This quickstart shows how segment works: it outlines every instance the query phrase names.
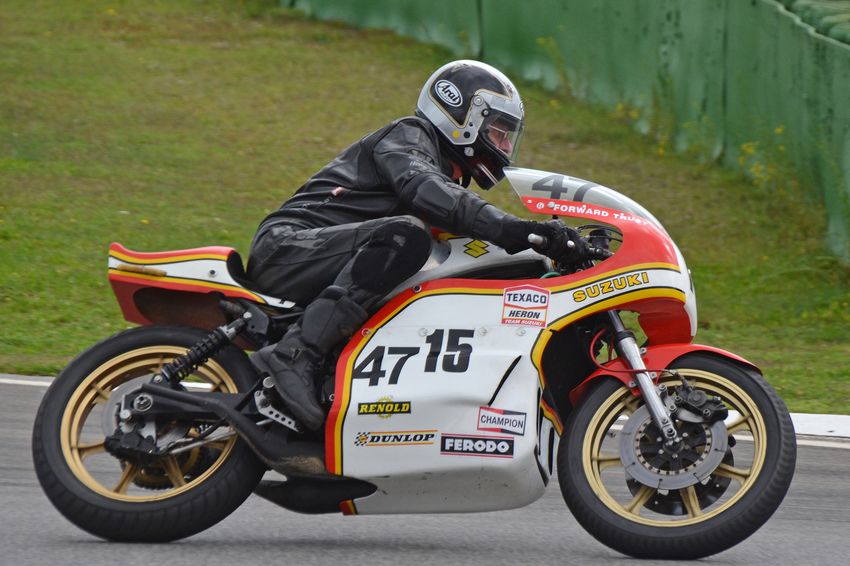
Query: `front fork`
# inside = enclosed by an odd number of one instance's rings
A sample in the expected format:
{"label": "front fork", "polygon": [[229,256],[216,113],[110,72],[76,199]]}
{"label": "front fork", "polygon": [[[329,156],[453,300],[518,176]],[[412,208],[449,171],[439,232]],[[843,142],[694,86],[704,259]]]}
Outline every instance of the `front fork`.
{"label": "front fork", "polygon": [[608,317],[614,332],[614,345],[617,353],[634,372],[634,378],[655,424],[662,433],[666,444],[671,445],[680,441],[681,439],[671,417],[672,412],[676,410],[675,403],[670,407],[666,406],[661,393],[654,383],[652,378],[649,374],[641,356],[640,349],[632,332],[627,329],[617,311],[608,311]]}

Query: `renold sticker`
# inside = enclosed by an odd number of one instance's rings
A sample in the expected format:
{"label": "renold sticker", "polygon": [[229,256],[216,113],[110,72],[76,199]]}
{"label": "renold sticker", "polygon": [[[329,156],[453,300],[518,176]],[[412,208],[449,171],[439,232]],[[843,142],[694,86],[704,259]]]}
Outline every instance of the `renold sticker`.
{"label": "renold sticker", "polygon": [[509,325],[538,326],[543,328],[546,324],[550,294],[549,290],[529,285],[524,285],[505,289],[503,296],[502,324]]}

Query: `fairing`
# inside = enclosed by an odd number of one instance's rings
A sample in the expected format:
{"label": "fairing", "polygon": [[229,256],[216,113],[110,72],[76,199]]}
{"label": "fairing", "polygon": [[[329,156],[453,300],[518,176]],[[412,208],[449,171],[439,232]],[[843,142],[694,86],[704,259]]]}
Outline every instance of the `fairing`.
{"label": "fairing", "polygon": [[[377,513],[478,511],[524,506],[540,496],[551,476],[556,445],[562,429],[542,367],[542,357],[554,333],[582,319],[610,309],[635,311],[652,347],[671,344],[686,352],[696,330],[695,300],[685,260],[660,223],[640,205],[613,190],[562,175],[509,167],[505,172],[527,208],[537,213],[571,217],[612,225],[622,233],[623,241],[612,257],[578,273],[540,279],[552,263],[532,251],[510,255],[491,243],[437,233],[431,259],[420,272],[399,286],[345,347],[337,363],[334,399],[325,429],[326,464],[330,473],[363,479],[379,487],[373,495],[340,505],[344,513]],[[158,322],[139,312],[136,298],[146,289],[177,291],[205,297],[238,297],[281,308],[293,307],[292,302],[252,292],[230,268],[235,252],[229,248],[207,248],[150,254],[132,252],[115,243],[110,249],[110,278],[128,319],[143,323]]]}

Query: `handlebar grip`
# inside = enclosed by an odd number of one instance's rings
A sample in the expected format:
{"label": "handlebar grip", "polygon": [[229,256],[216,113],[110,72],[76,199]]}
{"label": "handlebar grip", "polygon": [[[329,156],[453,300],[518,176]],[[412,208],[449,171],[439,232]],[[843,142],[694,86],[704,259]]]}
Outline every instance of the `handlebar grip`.
{"label": "handlebar grip", "polygon": [[547,238],[541,235],[532,233],[527,236],[527,241],[531,244],[535,246],[545,246],[548,242]]}

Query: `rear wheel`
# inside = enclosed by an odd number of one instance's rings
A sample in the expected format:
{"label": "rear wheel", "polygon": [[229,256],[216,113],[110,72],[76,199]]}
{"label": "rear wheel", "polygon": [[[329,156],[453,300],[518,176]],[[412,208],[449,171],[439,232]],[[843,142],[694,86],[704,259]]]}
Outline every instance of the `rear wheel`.
{"label": "rear wheel", "polygon": [[[672,365],[693,387],[711,397],[719,397],[729,411],[729,418],[712,423],[675,422],[684,441],[673,449],[665,446],[642,400],[613,378],[603,380],[585,397],[571,416],[558,451],[559,480],[564,498],[579,522],[598,540],[623,553],[642,558],[693,559],[720,552],[744,540],[766,522],[780,504],[790,484],[794,472],[796,448],[793,426],[784,404],[760,374],[733,362],[704,353],[685,355]],[[670,376],[661,380],[672,392],[683,385],[680,379]]]}
{"label": "rear wheel", "polygon": [[[142,435],[154,437],[158,447],[177,444],[187,445],[200,435],[212,440],[165,456],[135,460],[116,458],[106,450],[105,438],[117,428],[116,403],[130,389],[150,380],[163,366],[184,353],[207,334],[191,328],[153,326],[129,330],[102,341],[73,360],[46,392],[36,417],[33,438],[33,454],[37,477],[50,500],[66,518],[90,533],[110,540],[156,542],[172,540],[196,534],[226,517],[248,497],[266,469],[246,445],[228,427],[198,422],[172,422],[147,425]],[[245,353],[230,345],[183,382],[189,388],[235,393],[248,390],[257,377]]]}

